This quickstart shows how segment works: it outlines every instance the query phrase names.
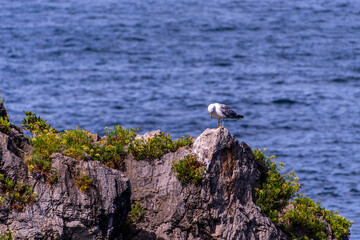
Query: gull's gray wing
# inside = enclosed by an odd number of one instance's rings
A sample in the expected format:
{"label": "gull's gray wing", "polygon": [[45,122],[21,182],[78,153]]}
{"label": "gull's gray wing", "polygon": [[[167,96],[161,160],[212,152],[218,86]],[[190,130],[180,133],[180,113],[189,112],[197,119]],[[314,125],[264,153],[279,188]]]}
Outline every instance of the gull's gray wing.
{"label": "gull's gray wing", "polygon": [[232,109],[228,106],[224,104],[219,104],[220,106],[220,111],[228,118],[233,118],[238,116],[238,114]]}

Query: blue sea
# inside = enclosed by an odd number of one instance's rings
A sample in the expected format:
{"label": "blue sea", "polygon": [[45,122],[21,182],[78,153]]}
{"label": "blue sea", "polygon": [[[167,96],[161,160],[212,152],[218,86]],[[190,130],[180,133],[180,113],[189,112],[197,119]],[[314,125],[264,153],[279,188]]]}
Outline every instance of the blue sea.
{"label": "blue sea", "polygon": [[224,125],[240,141],[244,141],[254,148],[265,148],[286,166],[286,171],[294,171],[300,179],[303,193],[322,203],[327,209],[339,211],[341,215],[355,222],[352,227],[352,239],[360,239],[360,0],[258,0],[211,0],[205,1],[183,0],[103,0],[99,1],[71,0],[0,0],[0,89],[13,124],[21,125],[24,110],[35,112],[58,130],[72,129],[77,126],[102,135],[106,126],[142,127],[140,133],[160,129],[176,138],[188,133],[196,137],[207,128],[217,128],[217,120],[208,116],[207,107],[212,102],[225,103],[244,116],[242,120],[227,120]]}

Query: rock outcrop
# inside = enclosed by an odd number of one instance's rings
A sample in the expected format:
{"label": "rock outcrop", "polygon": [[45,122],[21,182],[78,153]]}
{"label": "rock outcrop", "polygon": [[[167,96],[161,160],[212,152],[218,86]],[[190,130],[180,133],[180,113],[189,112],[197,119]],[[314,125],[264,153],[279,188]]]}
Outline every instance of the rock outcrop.
{"label": "rock outcrop", "polygon": [[[58,153],[52,154],[52,170],[57,173],[57,180],[51,184],[44,176],[37,173],[31,173],[23,159],[24,155],[31,150],[28,139],[18,127],[12,126],[9,135],[0,132],[0,173],[14,182],[22,182],[26,185],[31,186],[37,194],[35,202],[21,211],[14,210],[7,203],[0,203],[0,232],[6,231],[9,227],[18,239],[113,239],[122,239],[120,231],[125,222],[127,214],[131,207],[130,198],[131,192],[129,180],[119,171],[107,167],[96,161],[79,161]],[[84,172],[93,180],[89,192],[82,192],[74,184],[76,178]]]}
{"label": "rock outcrop", "polygon": [[[127,235],[127,239],[242,239],[287,239],[284,233],[267,218],[253,202],[253,189],[258,185],[263,174],[264,167],[255,161],[250,147],[244,142],[240,143],[225,129],[208,129],[197,138],[191,147],[184,147],[173,153],[168,153],[160,159],[151,161],[145,160],[141,161],[130,158],[125,160],[126,171],[124,173],[129,178],[132,185],[132,199],[140,202],[146,211],[145,217],[138,223],[131,226]],[[172,172],[171,162],[176,161],[191,153],[198,156],[198,160],[204,163],[207,167],[201,185],[192,184],[182,185]]]}
{"label": "rock outcrop", "polygon": [[[24,159],[32,150],[29,140],[23,133],[21,128],[11,125],[10,132],[0,132],[0,173],[14,182],[22,182],[28,186],[32,186],[37,195],[34,202],[20,211],[14,209],[0,198],[0,232],[6,231],[10,227],[17,239],[127,239],[131,240],[156,239],[202,240],[209,239],[287,239],[284,233],[269,220],[254,203],[254,190],[259,184],[266,171],[265,167],[256,161],[249,146],[245,142],[240,143],[225,129],[207,129],[189,146],[183,147],[175,152],[169,152],[159,159],[153,160],[135,160],[131,155],[124,160],[122,172],[107,167],[96,161],[92,161],[90,156],[85,160],[79,161],[57,152],[51,156],[52,168],[50,172],[56,173],[57,179],[49,183],[49,177],[36,171],[30,172]],[[206,167],[201,183],[197,185],[190,183],[182,185],[172,172],[172,164],[189,154],[195,155]],[[135,224],[125,224],[126,218],[131,206],[130,198],[139,202],[145,210],[145,217]],[[90,190],[82,193],[76,185],[76,180],[83,172],[92,179]],[[161,132],[157,130],[136,137],[146,139]],[[0,101],[0,116],[8,116],[4,107]],[[0,192],[3,196],[6,192],[0,182]],[[93,141],[101,139],[97,135]]]}

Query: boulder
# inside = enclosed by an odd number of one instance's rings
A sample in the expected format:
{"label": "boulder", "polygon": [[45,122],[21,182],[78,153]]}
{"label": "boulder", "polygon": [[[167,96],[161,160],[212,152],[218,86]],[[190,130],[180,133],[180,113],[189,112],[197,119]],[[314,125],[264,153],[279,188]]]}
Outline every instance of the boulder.
{"label": "boulder", "polygon": [[[130,226],[126,234],[126,239],[250,239],[287,239],[286,235],[269,220],[253,202],[254,188],[259,184],[265,168],[255,161],[250,147],[245,142],[239,143],[227,129],[206,129],[194,142],[192,146],[184,147],[175,152],[166,153],[161,159],[151,160],[136,160],[130,157],[125,160],[126,169],[125,174],[130,180],[132,187],[132,199],[138,201],[146,211],[143,219],[139,222]],[[198,156],[198,160],[205,164],[206,168],[202,182],[198,186],[191,183],[182,185],[172,172],[172,167],[171,163],[179,160],[188,154],[194,154]]]}

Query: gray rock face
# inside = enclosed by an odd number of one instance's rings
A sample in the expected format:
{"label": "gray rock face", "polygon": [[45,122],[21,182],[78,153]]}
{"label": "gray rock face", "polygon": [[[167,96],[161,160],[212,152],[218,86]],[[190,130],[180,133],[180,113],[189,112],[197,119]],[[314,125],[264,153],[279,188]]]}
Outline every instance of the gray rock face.
{"label": "gray rock face", "polygon": [[[26,207],[21,213],[10,208],[0,207],[0,232],[6,231],[9,226],[18,239],[50,239],[54,238],[69,239],[122,239],[120,232],[122,226],[125,222],[127,214],[130,209],[130,198],[131,192],[129,180],[118,170],[111,169],[95,161],[79,161],[58,153],[52,154],[52,170],[58,172],[58,178],[56,182],[51,184],[38,174],[29,172],[26,163],[22,160],[22,155],[31,149],[27,139],[17,128],[13,127],[9,135],[0,132],[0,172],[13,181],[23,181],[25,185],[33,186],[37,194],[36,201],[31,205]],[[92,182],[89,192],[83,193],[75,185],[76,178],[82,173],[91,176]]]}
{"label": "gray rock face", "polygon": [[[130,180],[132,185],[132,199],[139,201],[146,211],[145,217],[138,223],[131,226],[126,236],[127,239],[242,239],[287,239],[286,235],[268,219],[253,202],[253,192],[260,179],[262,166],[255,162],[251,149],[247,144],[238,142],[226,129],[208,129],[197,138],[192,147],[184,147],[173,153],[168,153],[160,159],[151,161],[141,161],[130,158],[125,160],[126,169],[125,174]],[[180,160],[189,153],[197,155],[199,160],[207,166],[201,185],[188,184],[184,187],[171,172],[171,162]]]}

